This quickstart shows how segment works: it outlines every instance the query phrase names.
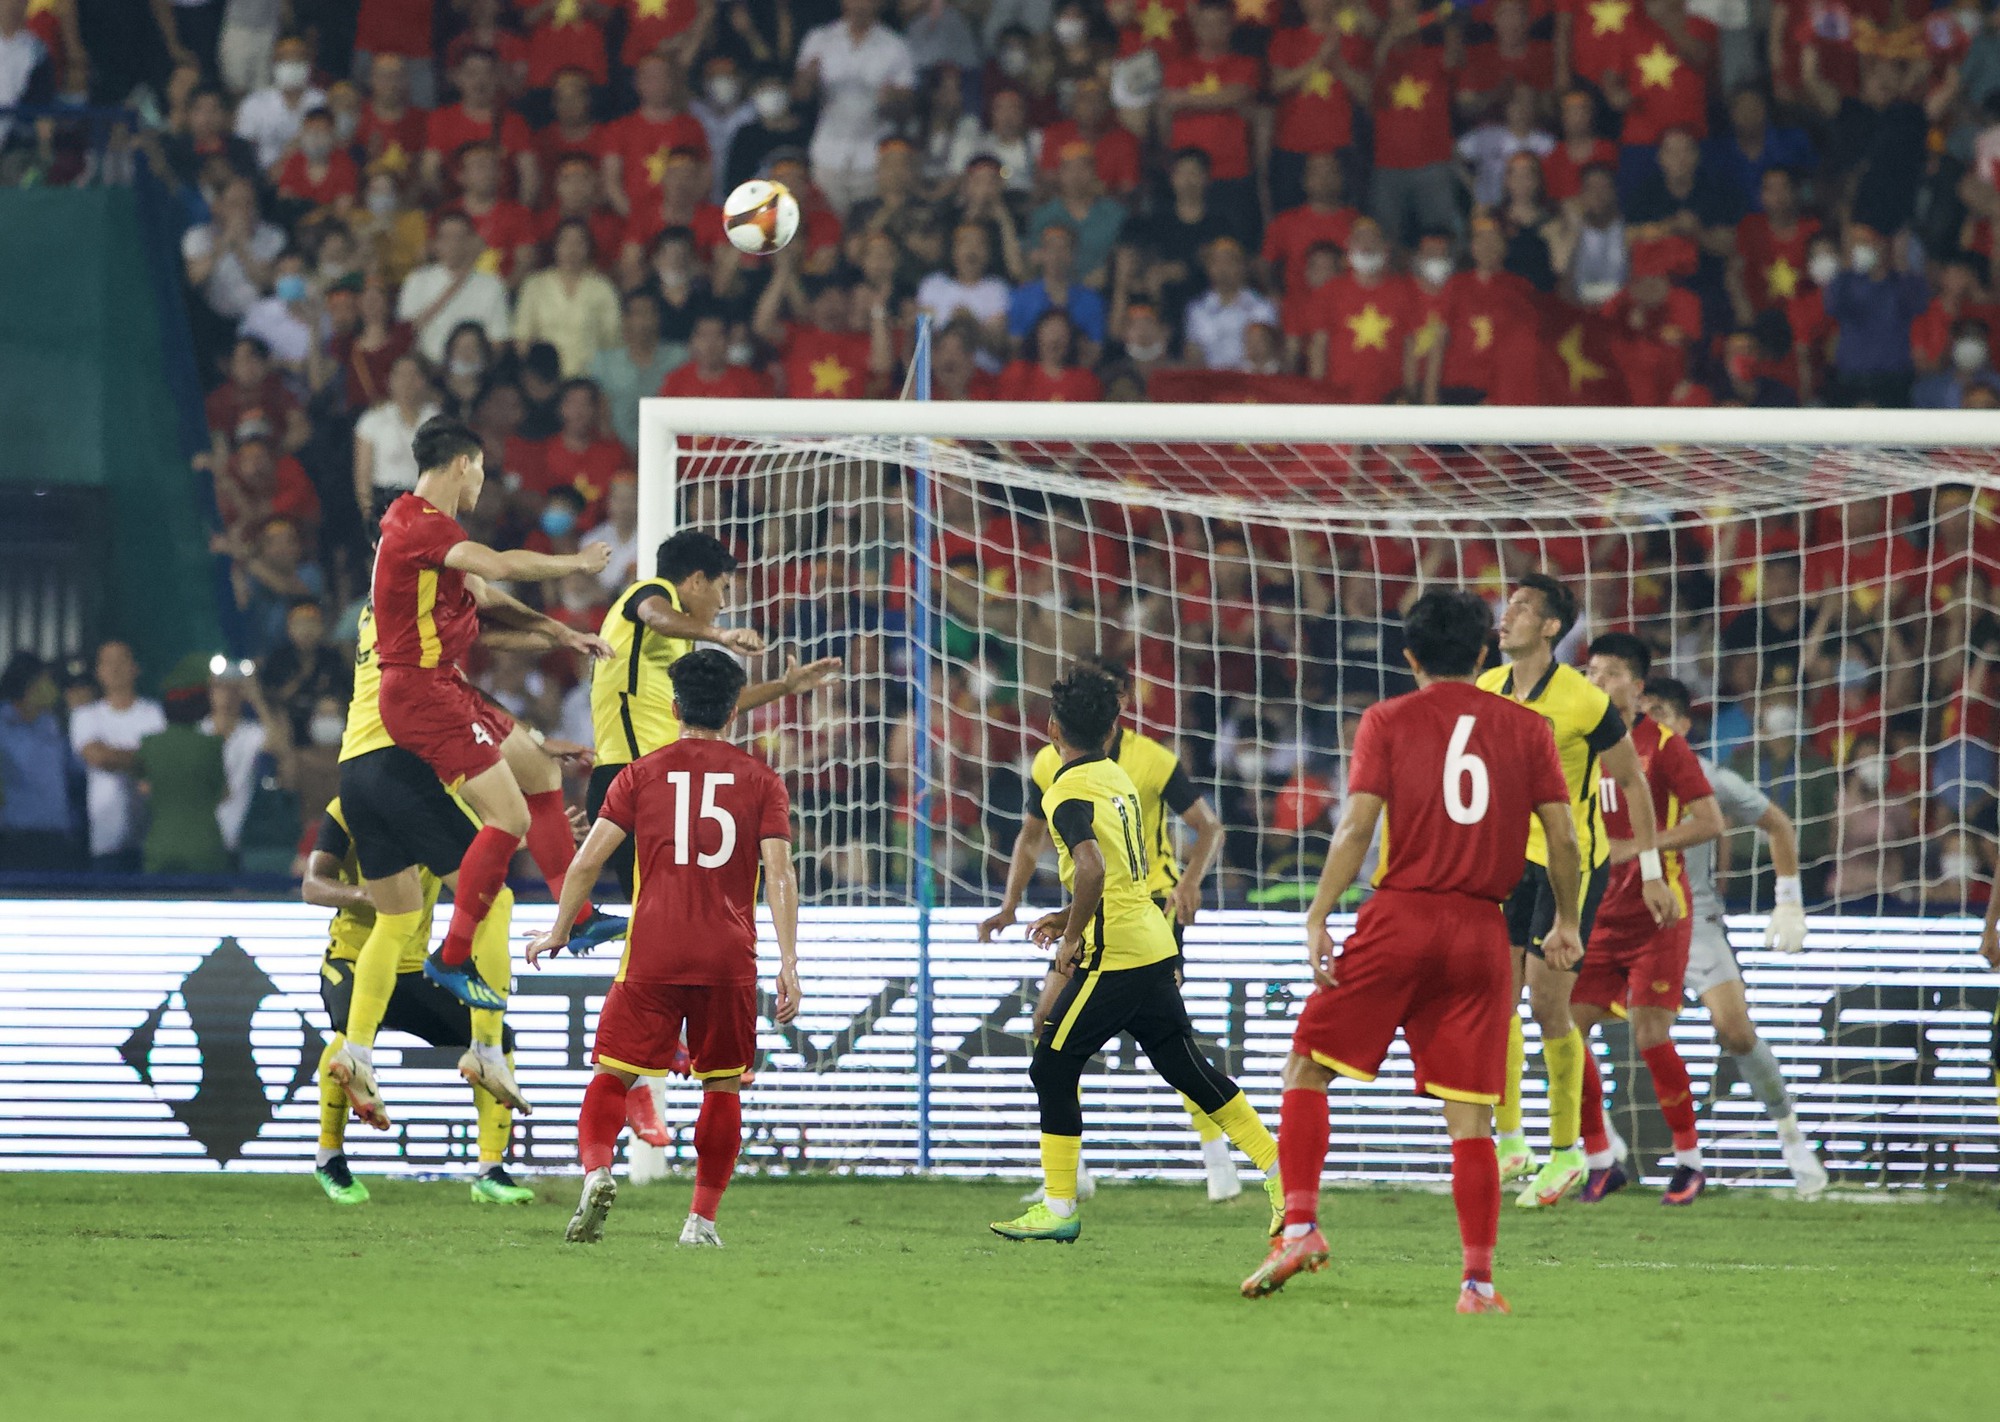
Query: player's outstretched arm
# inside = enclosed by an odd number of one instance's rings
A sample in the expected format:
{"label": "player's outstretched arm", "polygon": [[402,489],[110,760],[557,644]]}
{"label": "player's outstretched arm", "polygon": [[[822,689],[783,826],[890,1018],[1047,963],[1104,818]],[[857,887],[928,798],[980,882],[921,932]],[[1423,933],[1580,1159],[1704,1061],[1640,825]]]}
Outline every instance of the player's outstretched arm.
{"label": "player's outstretched arm", "polygon": [[[1756,823],[1768,835],[1776,878],[1774,909],[1766,923],[1765,946],[1789,953],[1802,951],[1807,934],[1807,924],[1804,912],[1797,833],[1790,817],[1776,804],[1768,804]],[[2000,958],[1988,958],[1999,966]],[[1993,910],[1989,904],[1989,922]]]}
{"label": "player's outstretched arm", "polygon": [[839,658],[827,657],[802,666],[795,657],[787,657],[785,674],[777,679],[747,687],[739,699],[738,708],[740,713],[789,696],[814,690],[832,681],[841,672],[842,664]]}
{"label": "player's outstretched arm", "polygon": [[1566,971],[1574,967],[1583,955],[1580,918],[1582,864],[1573,818],[1566,800],[1539,803],[1534,812],[1544,828],[1547,847],[1547,870],[1556,909],[1555,921],[1542,943],[1544,960],[1553,968]]}
{"label": "player's outstretched arm", "polygon": [[1628,810],[1636,851],[1641,867],[1643,897],[1656,923],[1664,925],[1680,917],[1680,908],[1672,890],[1665,881],[1656,834],[1656,808],[1637,754],[1628,734],[1602,753],[1602,768],[1617,784]]}
{"label": "player's outstretched arm", "polygon": [[802,1000],[797,968],[798,885],[788,840],[774,837],[760,840],[760,848],[766,899],[771,911],[780,954],[780,969],[777,977],[776,1019],[779,1024],[788,1024],[797,1017]]}
{"label": "player's outstretched arm", "polygon": [[483,619],[499,624],[503,631],[482,633],[481,640],[490,646],[506,646],[515,638],[532,639],[526,642],[512,642],[514,646],[528,645],[553,646],[583,653],[601,661],[613,655],[609,644],[599,637],[579,632],[530,607],[502,589],[476,575],[467,574],[467,586]]}
{"label": "player's outstretched arm", "polygon": [[1170,897],[1170,904],[1175,920],[1182,926],[1191,925],[1200,911],[1204,883],[1220,853],[1224,838],[1224,826],[1206,798],[1194,800],[1179,816],[1196,835],[1183,875]]}
{"label": "player's outstretched arm", "polygon": [[541,956],[554,954],[568,943],[577,918],[594,890],[603,867],[610,856],[627,837],[623,829],[606,819],[599,818],[576,853],[566,876],[555,922],[549,931],[531,942],[526,951],[527,962],[538,967]]}
{"label": "player's outstretched arm", "polygon": [[339,860],[331,853],[316,849],[309,854],[301,886],[301,897],[305,903],[319,907],[337,910],[372,907],[372,900],[363,886],[343,883],[339,878]]}
{"label": "player's outstretched arm", "polygon": [[[665,594],[656,593],[640,601],[633,614],[647,628],[664,637],[686,641],[711,643],[745,655],[754,655],[767,649],[762,635],[750,628],[723,629],[695,618],[673,607]],[[739,697],[739,711],[760,704]]]}
{"label": "player's outstretched arm", "polygon": [[1002,903],[996,912],[981,922],[978,931],[978,943],[991,942],[993,935],[1016,923],[1018,909],[1032,880],[1037,863],[1050,838],[1047,822],[1036,815],[1025,815],[1013,846]]}
{"label": "player's outstretched arm", "polygon": [[1344,806],[1306,920],[1307,958],[1318,986],[1334,986],[1333,945],[1325,923],[1333,908],[1352,885],[1367,852],[1385,804],[1381,796],[1358,792],[1350,795]]}
{"label": "player's outstretched arm", "polygon": [[442,560],[447,568],[475,576],[489,582],[548,582],[558,580],[574,572],[597,575],[609,564],[610,547],[602,542],[593,542],[573,554],[543,554],[524,549],[498,551],[468,539],[453,546]]}

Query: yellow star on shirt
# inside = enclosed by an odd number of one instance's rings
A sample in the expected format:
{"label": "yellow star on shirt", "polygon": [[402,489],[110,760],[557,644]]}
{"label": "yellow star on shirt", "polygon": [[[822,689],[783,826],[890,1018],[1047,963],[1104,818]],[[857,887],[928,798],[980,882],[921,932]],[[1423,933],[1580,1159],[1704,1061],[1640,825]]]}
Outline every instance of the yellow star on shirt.
{"label": "yellow star on shirt", "polygon": [[669,0],[637,0],[636,19],[665,19],[669,5]]}
{"label": "yellow star on shirt", "polygon": [[1578,392],[1588,383],[1605,377],[1606,369],[1590,360],[1584,350],[1584,333],[1582,324],[1571,326],[1558,343],[1557,352],[1564,362],[1569,376],[1572,392]]}
{"label": "yellow star on shirt", "polygon": [[1766,289],[1772,297],[1789,298],[1797,294],[1800,273],[1781,255],[1766,269],[1765,276]]}
{"label": "yellow star on shirt", "polygon": [[1309,73],[1304,86],[1305,92],[1315,97],[1323,99],[1330,98],[1333,87],[1333,77],[1329,71],[1316,68]]}
{"label": "yellow star on shirt", "polygon": [[1207,95],[1219,92],[1222,85],[1218,74],[1211,70],[1203,75],[1200,81],[1193,85],[1190,92],[1199,95]]}
{"label": "yellow star on shirt", "polygon": [[581,17],[581,0],[557,0],[550,22],[553,28],[560,28],[577,23]]}
{"label": "yellow star on shirt", "polygon": [[1470,321],[1473,337],[1473,347],[1475,351],[1485,351],[1492,346],[1494,339],[1494,324],[1492,318],[1486,315],[1474,315]]}
{"label": "yellow star on shirt", "polygon": [[836,357],[825,356],[811,364],[809,368],[813,384],[811,392],[815,395],[843,396],[854,373]]}
{"label": "yellow star on shirt", "polygon": [[1656,43],[1652,50],[1638,57],[1637,62],[1640,73],[1642,87],[1669,88],[1682,62],[1662,40]]}
{"label": "yellow star on shirt", "polygon": [[1415,339],[1415,352],[1419,357],[1428,355],[1442,340],[1446,331],[1445,322],[1437,315],[1433,314],[1429,320],[1417,331]]}
{"label": "yellow star on shirt", "polygon": [[1172,37],[1175,24],[1175,14],[1164,5],[1155,0],[1140,13],[1141,36],[1145,41],[1164,40]]}
{"label": "yellow star on shirt", "polygon": [[1238,23],[1262,26],[1267,26],[1271,23],[1270,14],[1271,0],[1234,0],[1235,15]]}
{"label": "yellow star on shirt", "polygon": [[647,156],[644,160],[648,181],[652,186],[662,186],[670,152],[669,148],[663,145],[654,153]]}
{"label": "yellow star on shirt", "polygon": [[1361,25],[1361,13],[1358,7],[1351,6],[1340,11],[1335,18],[1335,27],[1344,35],[1351,35],[1357,32]]}
{"label": "yellow star on shirt", "polygon": [[1402,110],[1420,111],[1424,108],[1430,86],[1428,82],[1404,74],[1396,83],[1392,92],[1392,104],[1395,109]]}
{"label": "yellow star on shirt", "polygon": [[31,0],[27,12],[27,18],[33,18],[39,15],[54,12],[58,6],[58,0]]}
{"label": "yellow star on shirt", "polygon": [[1387,337],[1394,324],[1391,318],[1378,310],[1371,302],[1355,315],[1348,317],[1345,323],[1352,336],[1352,350],[1359,351],[1366,349],[1387,351]]}
{"label": "yellow star on shirt", "polygon": [[1632,8],[1630,0],[1598,0],[1589,7],[1593,36],[1598,37],[1623,32]]}

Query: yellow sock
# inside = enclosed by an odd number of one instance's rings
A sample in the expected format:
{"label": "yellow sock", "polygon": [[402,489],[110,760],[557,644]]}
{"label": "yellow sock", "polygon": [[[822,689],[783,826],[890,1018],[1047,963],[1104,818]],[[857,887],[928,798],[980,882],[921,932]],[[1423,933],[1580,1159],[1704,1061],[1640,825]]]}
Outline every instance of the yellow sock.
{"label": "yellow sock", "polygon": [[1193,1126],[1203,1144],[1221,1138],[1224,1134],[1223,1128],[1211,1117],[1200,1109],[1192,1100],[1183,1094],[1181,1100],[1190,1117]]}
{"label": "yellow sock", "polygon": [[[475,1086],[473,1090],[478,1122],[477,1139],[480,1165],[484,1166],[502,1162],[506,1157],[511,1137],[512,1111],[483,1089]],[[514,1056],[509,1052],[507,1059],[511,1070]]]}
{"label": "yellow sock", "polygon": [[[503,887],[493,900],[487,915],[475,931],[471,951],[471,960],[482,978],[497,991],[505,995],[511,990],[511,952],[509,940],[513,902],[512,892]],[[473,1042],[497,1047],[502,1042],[503,1010],[475,1009],[470,1012]]]}
{"label": "yellow sock", "polygon": [[1040,1151],[1045,1183],[1045,1194],[1049,1199],[1075,1201],[1077,1193],[1077,1179],[1081,1142],[1080,1137],[1061,1136],[1044,1133],[1040,1137]]}
{"label": "yellow sock", "polygon": [[1544,1041],[1543,1052],[1549,1083],[1550,1138],[1552,1150],[1570,1149],[1576,1145],[1580,1129],[1581,1094],[1583,1073],[1582,1053],[1587,1049],[1580,1031],[1573,1026],[1566,1035]]}
{"label": "yellow sock", "polygon": [[371,1048],[396,984],[399,962],[406,942],[418,931],[425,917],[420,911],[407,914],[379,913],[355,962],[346,1038],[355,1045]]}
{"label": "yellow sock", "polygon": [[1275,1164],[1278,1154],[1277,1141],[1261,1120],[1240,1089],[1229,1101],[1212,1113],[1214,1120],[1238,1150],[1242,1151],[1259,1170],[1268,1172]]}
{"label": "yellow sock", "polygon": [[327,1073],[327,1063],[337,1049],[340,1040],[337,1036],[326,1044],[320,1059],[318,1076],[320,1116],[318,1148],[330,1150],[343,1150],[349,1105],[345,1092]]}
{"label": "yellow sock", "polygon": [[1495,1110],[1496,1130],[1502,1135],[1519,1135],[1522,1128],[1521,1084],[1525,1058],[1524,1035],[1518,1009],[1510,1013],[1502,1098]]}

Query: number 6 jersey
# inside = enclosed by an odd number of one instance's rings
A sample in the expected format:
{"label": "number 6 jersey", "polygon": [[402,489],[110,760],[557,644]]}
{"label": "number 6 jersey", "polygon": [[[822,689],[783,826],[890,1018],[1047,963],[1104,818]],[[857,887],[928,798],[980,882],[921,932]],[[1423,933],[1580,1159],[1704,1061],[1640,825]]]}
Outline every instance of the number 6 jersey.
{"label": "number 6 jersey", "polygon": [[1374,882],[1379,890],[1455,894],[1501,902],[1522,878],[1526,859],[1526,825],[1539,804],[1568,804],[1568,792],[1549,723],[1538,713],[1466,682],[1441,682],[1373,705],[1362,717],[1347,778],[1348,793],[1375,795],[1384,801],[1381,850]]}
{"label": "number 6 jersey", "polygon": [[1042,795],[1042,808],[1057,845],[1061,883],[1073,891],[1076,871],[1073,853],[1080,844],[1095,840],[1105,863],[1105,882],[1098,912],[1084,931],[1083,971],[1112,971],[1145,966],[1174,956],[1179,950],[1169,925],[1147,890],[1148,858],[1140,793],[1120,764],[1101,753],[1062,764]]}
{"label": "number 6 jersey", "polygon": [[764,839],[791,840],[789,797],[779,777],[766,763],[728,743],[697,736],[685,737],[624,767],[609,789],[599,815],[635,838],[637,897],[618,981],[678,985],[737,985],[756,982],[756,907]]}

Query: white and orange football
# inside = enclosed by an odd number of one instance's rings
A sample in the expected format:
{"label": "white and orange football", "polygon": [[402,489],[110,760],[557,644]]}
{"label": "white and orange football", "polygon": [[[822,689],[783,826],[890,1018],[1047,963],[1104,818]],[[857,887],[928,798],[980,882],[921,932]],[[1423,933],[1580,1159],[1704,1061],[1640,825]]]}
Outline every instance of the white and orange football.
{"label": "white and orange football", "polygon": [[744,254],[771,255],[785,247],[796,233],[800,220],[800,210],[796,199],[784,185],[774,181],[754,179],[740,185],[730,193],[723,206],[725,230],[731,244]]}

